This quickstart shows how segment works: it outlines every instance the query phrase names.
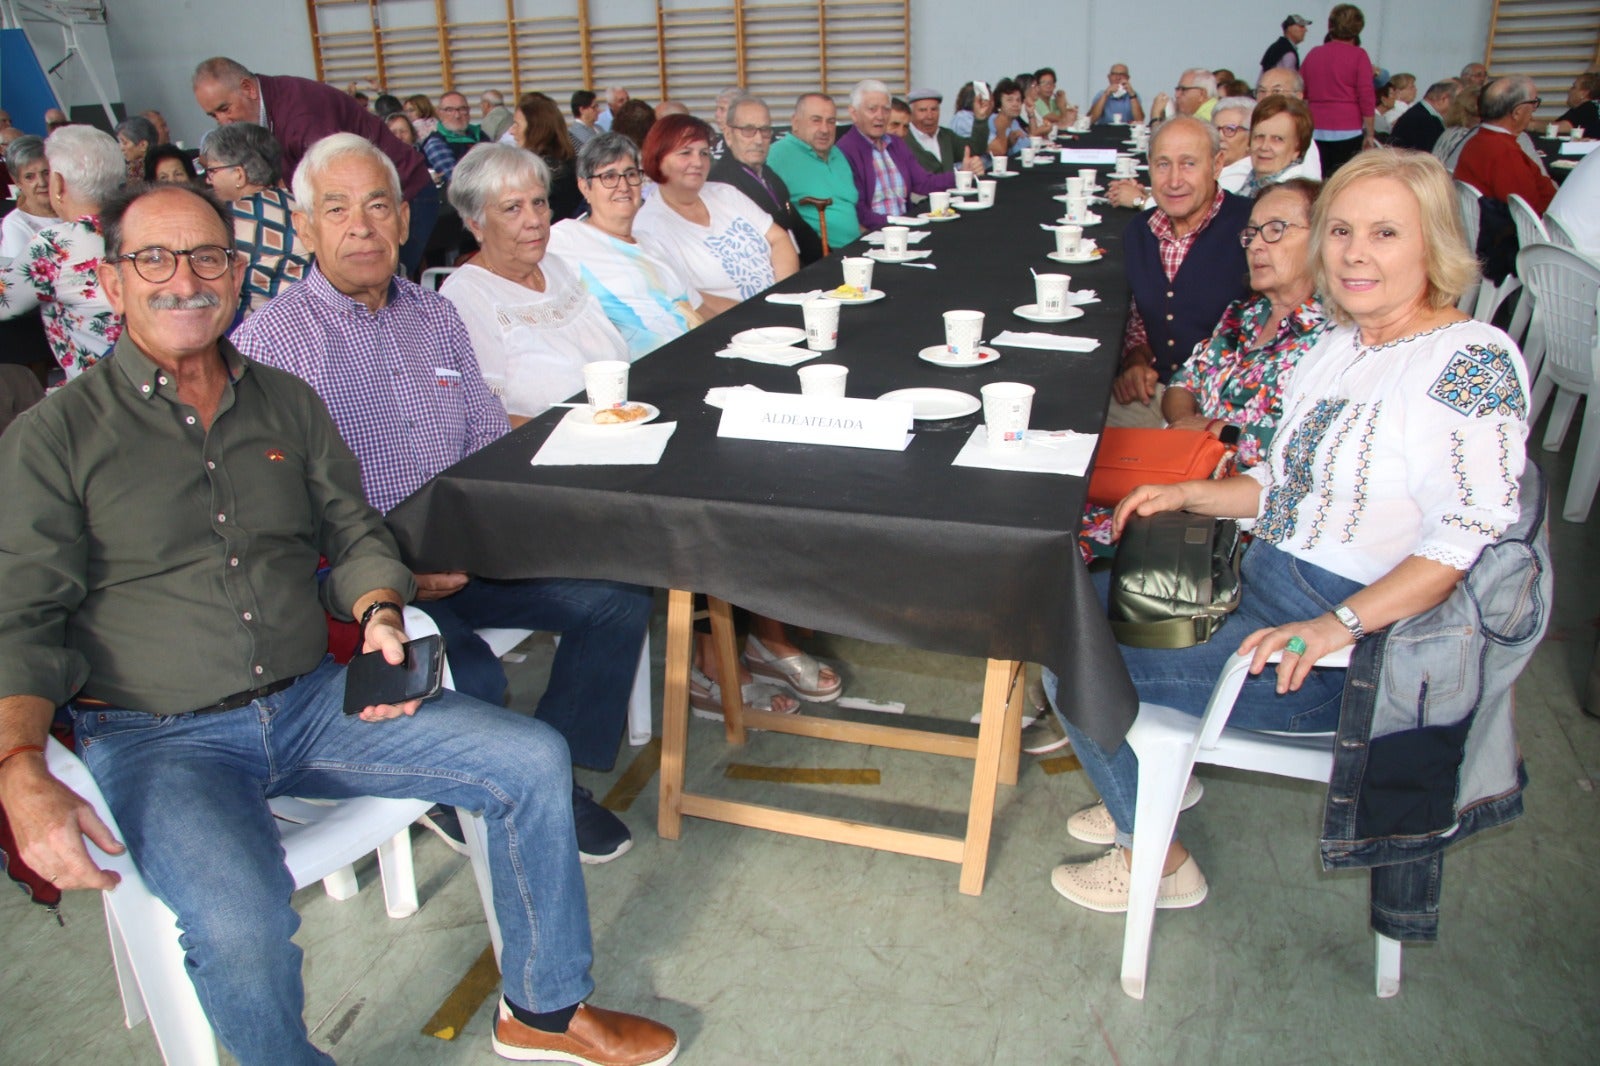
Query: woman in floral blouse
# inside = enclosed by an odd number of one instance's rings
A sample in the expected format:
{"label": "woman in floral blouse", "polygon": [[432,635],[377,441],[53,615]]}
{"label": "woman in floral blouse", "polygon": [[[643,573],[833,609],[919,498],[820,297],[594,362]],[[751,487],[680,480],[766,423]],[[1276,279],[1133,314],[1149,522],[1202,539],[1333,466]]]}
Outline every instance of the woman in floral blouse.
{"label": "woman in floral blouse", "polygon": [[[1162,414],[1169,428],[1207,431],[1217,436],[1237,434],[1239,471],[1255,465],[1265,453],[1282,412],[1282,401],[1291,371],[1324,330],[1324,314],[1316,298],[1308,254],[1311,210],[1320,185],[1309,180],[1294,179],[1268,188],[1255,203],[1248,228],[1240,236],[1248,259],[1253,296],[1232,303],[1225,311],[1213,336],[1175,373],[1162,397]],[[1110,508],[1091,508],[1086,515],[1080,541],[1086,559],[1111,554]]]}

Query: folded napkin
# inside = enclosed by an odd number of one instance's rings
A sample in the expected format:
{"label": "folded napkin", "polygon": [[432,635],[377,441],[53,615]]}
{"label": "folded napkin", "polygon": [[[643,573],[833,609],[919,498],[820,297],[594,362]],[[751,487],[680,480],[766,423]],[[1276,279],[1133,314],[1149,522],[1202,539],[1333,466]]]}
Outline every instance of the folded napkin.
{"label": "folded napkin", "polygon": [[732,345],[715,353],[717,357],[745,359],[754,362],[788,367],[796,366],[823,353],[812,351],[805,348],[792,346],[783,347],[751,348]]}
{"label": "folded napkin", "polygon": [[765,300],[770,303],[788,305],[800,305],[810,300],[820,297],[822,289],[816,289],[801,293],[771,293],[765,296]]}
{"label": "folded napkin", "polygon": [[1025,447],[1007,451],[993,451],[988,448],[986,426],[979,424],[951,465],[1002,470],[1083,476],[1089,465],[1098,437],[1094,434],[1082,434],[1069,431],[1027,430]]}
{"label": "folded napkin", "polygon": [[1029,332],[1006,330],[991,338],[988,343],[997,346],[1005,346],[1084,353],[1093,351],[1099,347],[1101,341],[1091,338],[1070,336],[1038,332]]}
{"label": "folded napkin", "polygon": [[531,461],[532,465],[656,465],[676,428],[675,421],[634,426],[603,427],[581,426],[564,420],[547,439]]}
{"label": "folded napkin", "polygon": [[[907,234],[907,244],[916,244],[927,238],[929,234],[927,230],[920,229]],[[884,235],[880,232],[874,232],[867,235],[864,239],[865,243],[882,246],[885,240]]]}
{"label": "folded napkin", "polygon": [[726,402],[730,394],[741,392],[752,392],[759,393],[765,391],[756,386],[749,384],[738,386],[712,387],[705,395],[704,402],[711,406],[721,409],[726,406]]}
{"label": "folded napkin", "polygon": [[[1091,289],[1069,291],[1067,295],[1067,302],[1071,305],[1084,305],[1100,301],[1096,291]],[[1093,244],[1086,241],[1085,244]]]}
{"label": "folded napkin", "polygon": [[921,259],[931,256],[931,250],[924,249],[922,250],[908,250],[905,255],[891,259],[880,258],[875,256],[871,257],[878,261],[889,262],[906,262]]}

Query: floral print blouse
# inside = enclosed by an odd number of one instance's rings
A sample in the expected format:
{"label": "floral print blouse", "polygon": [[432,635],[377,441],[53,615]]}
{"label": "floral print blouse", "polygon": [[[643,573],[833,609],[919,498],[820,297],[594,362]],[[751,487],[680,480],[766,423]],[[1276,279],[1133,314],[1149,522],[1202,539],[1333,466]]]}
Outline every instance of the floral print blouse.
{"label": "floral print blouse", "polygon": [[105,299],[95,270],[105,250],[97,216],[89,215],[47,227],[35,236],[25,252],[0,269],[0,318],[13,318],[37,308],[41,315],[47,340],[57,361],[70,380],[108,353],[122,332],[122,320]]}

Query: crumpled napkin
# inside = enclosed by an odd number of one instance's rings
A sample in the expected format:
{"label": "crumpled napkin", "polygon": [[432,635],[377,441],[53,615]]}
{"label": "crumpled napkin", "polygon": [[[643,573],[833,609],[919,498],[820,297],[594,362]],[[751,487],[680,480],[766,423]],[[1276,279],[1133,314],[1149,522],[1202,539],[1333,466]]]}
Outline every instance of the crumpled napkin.
{"label": "crumpled napkin", "polygon": [[708,405],[721,409],[725,407],[729,394],[740,392],[751,392],[760,393],[765,391],[756,386],[749,384],[738,386],[732,386],[712,387],[706,394],[704,400]]}
{"label": "crumpled napkin", "polygon": [[996,451],[988,449],[986,426],[979,424],[951,465],[1021,472],[1036,472],[1062,475],[1083,476],[1088,468],[1098,438],[1098,434],[1084,434],[1068,431],[1027,430],[1025,447],[1016,450]]}
{"label": "crumpled napkin", "polygon": [[820,297],[822,289],[815,289],[801,293],[769,293],[764,297],[767,302],[784,305],[801,305],[810,300]]}
{"label": "crumpled napkin", "polygon": [[746,348],[731,345],[715,353],[717,357],[745,359],[752,362],[789,367],[795,366],[825,353],[817,352],[801,347],[794,346],[761,348]]}
{"label": "crumpled napkin", "polygon": [[[929,234],[927,230],[917,230],[907,234],[907,244],[915,244],[927,238]],[[885,240],[884,235],[880,232],[872,232],[863,238],[866,243],[879,246],[883,245]]]}
{"label": "crumpled napkin", "polygon": [[610,427],[583,426],[564,420],[554,430],[531,460],[532,465],[654,465],[658,463],[677,426],[676,422]]}
{"label": "crumpled napkin", "polygon": [[1101,342],[1097,339],[1039,332],[1030,332],[1006,330],[991,338],[988,343],[993,345],[1084,353],[1093,351],[1099,347]]}

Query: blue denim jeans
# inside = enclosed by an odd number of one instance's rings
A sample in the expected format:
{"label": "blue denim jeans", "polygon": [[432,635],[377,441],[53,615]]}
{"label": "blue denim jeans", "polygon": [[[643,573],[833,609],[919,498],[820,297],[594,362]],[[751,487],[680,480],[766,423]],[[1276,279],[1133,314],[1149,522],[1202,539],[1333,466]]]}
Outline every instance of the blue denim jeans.
{"label": "blue denim jeans", "polygon": [[614,766],[627,714],[628,702],[653,601],[649,588],[603,580],[545,579],[502,581],[472,578],[462,590],[446,598],[414,603],[436,622],[444,639],[456,690],[497,706],[504,703],[507,680],[498,658],[474,632],[478,628],[518,628],[560,632],[561,636],[548,684],[535,713],[566,739],[574,765],[606,772]]}
{"label": "blue denim jeans", "polygon": [[289,1066],[333,1061],[310,1043],[303,1019],[302,951],[290,940],[300,921],[290,902],[293,886],[266,800],[277,795],[335,799],[363,795],[424,799],[485,813],[495,909],[503,937],[503,989],[510,999],[537,1012],[564,1008],[590,995],[592,951],[586,897],[573,829],[569,756],[560,736],[542,722],[446,690],[411,717],[373,724],[342,714],[345,669],[329,661],[284,691],[229,712],[159,716],[136,711],[78,708],[73,714],[79,750],[105,796],[136,865],[149,888],[177,914],[188,972],[222,1045],[245,1066]]}
{"label": "blue denim jeans", "polygon": [[[1221,631],[1208,642],[1184,649],[1147,649],[1118,645],[1141,702],[1170,707],[1198,717],[1202,714],[1224,665],[1252,631],[1322,615],[1361,588],[1360,584],[1300,560],[1260,541],[1251,543],[1241,560],[1242,602]],[[1345,674],[1344,670],[1313,670],[1298,691],[1277,695],[1274,667],[1246,681],[1228,721],[1232,728],[1293,732],[1330,732],[1337,728]],[[1110,752],[1074,726],[1057,704],[1057,678],[1048,668],[1042,672],[1045,689],[1088,776],[1101,795],[1117,829],[1117,844],[1131,845],[1138,780],[1137,758],[1125,740]],[[1103,605],[1109,593],[1110,572],[1094,574],[1096,591]]]}

